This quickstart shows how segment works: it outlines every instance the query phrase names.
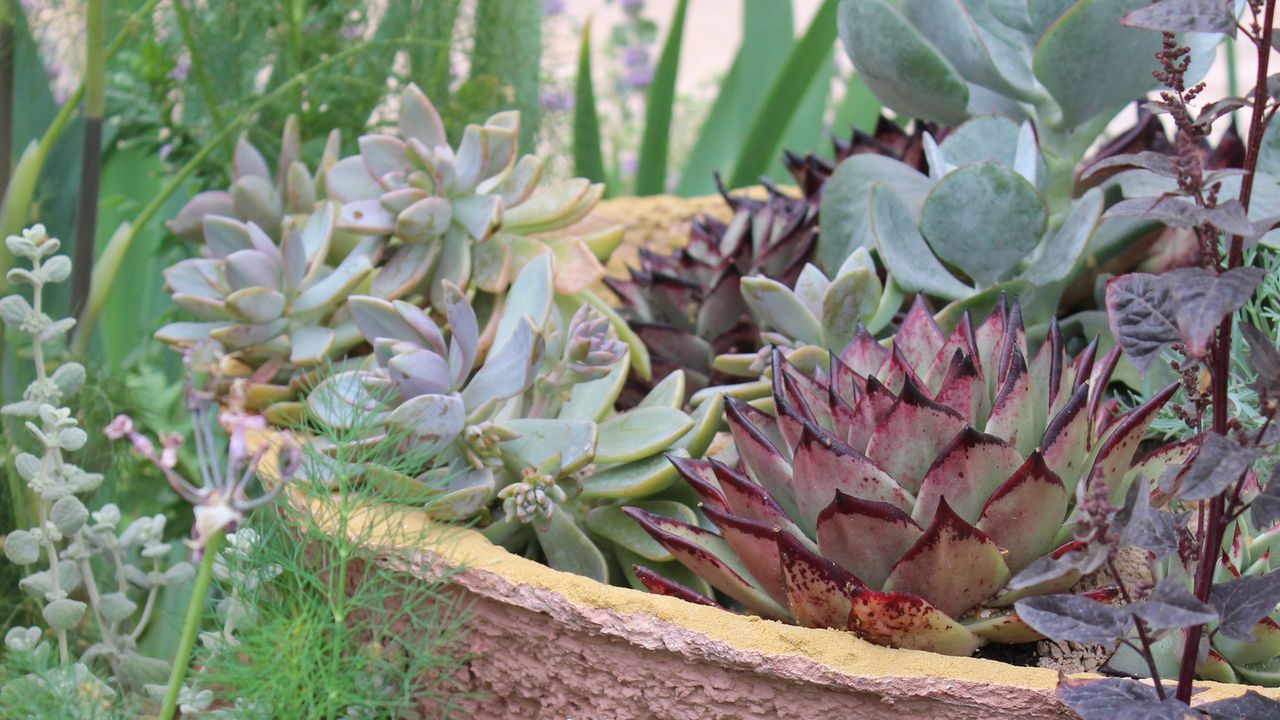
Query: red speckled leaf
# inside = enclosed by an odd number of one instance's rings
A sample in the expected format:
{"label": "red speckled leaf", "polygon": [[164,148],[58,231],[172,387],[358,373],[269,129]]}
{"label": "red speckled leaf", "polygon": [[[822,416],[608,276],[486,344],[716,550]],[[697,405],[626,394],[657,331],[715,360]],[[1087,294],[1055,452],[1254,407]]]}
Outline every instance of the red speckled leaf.
{"label": "red speckled leaf", "polygon": [[911,514],[913,519],[923,527],[931,524],[940,501],[944,497],[953,511],[968,523],[976,523],[990,497],[1023,463],[1023,457],[1014,447],[998,437],[980,432],[966,425],[940,453],[926,474]]}
{"label": "red speckled leaf", "polygon": [[833,351],[829,356],[829,401],[834,397],[842,400],[851,405],[856,405],[862,394],[862,389],[865,384],[865,376],[859,374],[842,361]]}
{"label": "red speckled leaf", "polygon": [[699,592],[666,577],[646,567],[639,565],[632,565],[631,570],[650,593],[677,598],[688,602],[724,609],[718,603]]}
{"label": "red speckled leaf", "polygon": [[1003,378],[1001,388],[994,400],[991,414],[985,426],[986,432],[1006,440],[1025,456],[1038,446],[1042,438],[1043,428],[1036,420],[1036,393],[1032,388],[1024,357],[1019,349],[1012,353],[1008,369]]}
{"label": "red speckled leaf", "polygon": [[868,407],[855,407],[838,398],[834,398],[829,408],[835,424],[835,434],[853,447],[864,449],[875,426],[874,418]]}
{"label": "red speckled leaf", "polygon": [[944,344],[946,339],[933,317],[922,294],[917,294],[910,310],[893,338],[893,346],[901,351],[910,367],[927,368]]}
{"label": "red speckled leaf", "polygon": [[1013,644],[1031,642],[1044,639],[1043,635],[1030,628],[1012,609],[1000,610],[991,610],[985,609],[979,611],[977,618],[965,621],[964,626],[987,642]]}
{"label": "red speckled leaf", "polygon": [[1159,391],[1146,402],[1131,411],[1115,423],[1101,443],[1097,456],[1089,475],[1088,483],[1103,482],[1109,489],[1109,499],[1112,504],[1121,505],[1127,490],[1123,480],[1130,467],[1138,447],[1157,412],[1172,396],[1179,386],[1176,381]]}
{"label": "red speckled leaf", "polygon": [[1016,573],[1049,550],[1058,531],[1063,525],[1070,497],[1060,479],[1048,467],[1037,449],[1027,459],[993,494],[982,511],[976,526],[1006,551],[1005,561],[1011,572]]}
{"label": "red speckled leaf", "polygon": [[938,403],[956,410],[968,424],[985,424],[988,411],[985,385],[973,362],[973,356],[963,355],[958,348],[952,358],[950,367],[935,398]]}
{"label": "red speckled leaf", "polygon": [[1058,413],[1048,423],[1041,445],[1045,463],[1063,483],[1069,495],[1074,496],[1075,488],[1088,466],[1088,449],[1087,442],[1089,426],[1086,410],[1088,387],[1081,387],[1074,391]]}
{"label": "red speckled leaf", "polygon": [[[737,399],[727,398],[725,403],[726,417],[737,451],[751,479],[766,489],[775,500],[786,509],[795,508],[795,498],[792,488],[792,466],[760,427],[748,419],[753,417],[758,421],[767,416]],[[772,418],[766,421],[772,425]]]}
{"label": "red speckled leaf", "polygon": [[725,510],[736,515],[793,531],[800,532],[783,509],[764,489],[722,462],[711,460],[711,465],[726,505],[716,509]]}
{"label": "red speckled leaf", "polygon": [[907,382],[894,408],[872,434],[865,454],[909,492],[916,493],[926,472],[941,450],[965,424],[959,413],[928,398],[912,382]]}
{"label": "red speckled leaf", "polygon": [[831,434],[816,428],[807,428],[796,450],[793,466],[793,485],[799,515],[796,519],[807,534],[813,534],[818,516],[833,500],[837,489],[855,497],[891,504],[905,511],[912,507],[914,498],[900,487],[886,471],[869,459]]}
{"label": "red speckled leaf", "polygon": [[924,376],[924,386],[928,388],[930,393],[937,394],[942,386],[944,380],[954,363],[954,357],[957,351],[969,356],[975,356],[975,349],[976,341],[970,314],[966,310],[962,317],[928,367]]}
{"label": "red speckled leaf", "polygon": [[919,595],[951,617],[959,617],[980,603],[994,596],[1008,581],[1010,574],[999,547],[982,532],[955,514],[944,499],[939,503],[934,519],[921,537],[894,566],[884,585],[886,590]]}
{"label": "red speckled leaf", "polygon": [[781,531],[774,525],[704,506],[702,510],[708,519],[713,523],[756,585],[780,605],[785,605],[787,598],[784,587],[776,537]]}
{"label": "red speckled leaf", "polygon": [[751,580],[749,572],[741,563],[723,537],[698,527],[631,507],[622,510],[685,566],[719,590],[754,611],[767,616],[782,619],[790,617],[787,610],[772,600]]}
{"label": "red speckled leaf", "polygon": [[883,423],[897,404],[897,396],[886,388],[873,376],[867,378],[866,387],[858,407],[865,406],[876,425]]}
{"label": "red speckled leaf", "polygon": [[862,585],[859,579],[833,562],[814,553],[788,533],[777,533],[776,548],[781,560],[781,571],[785,585],[786,599],[793,617],[798,624],[809,627],[841,628],[846,627],[851,608],[851,599]]}
{"label": "red speckled leaf", "polygon": [[853,600],[848,622],[849,629],[859,636],[871,642],[892,647],[930,651],[948,655],[969,656],[983,644],[982,639],[919,596],[906,593],[874,591],[866,587],[858,591]]}
{"label": "red speckled leaf", "polygon": [[818,544],[822,556],[832,560],[861,579],[872,588],[880,589],[895,563],[923,535],[923,530],[905,511],[887,503],[864,500],[837,490],[834,500],[819,514],[816,531]]}
{"label": "red speckled leaf", "polygon": [[874,375],[889,357],[889,351],[859,323],[853,338],[840,353],[840,359],[850,370],[864,377]]}
{"label": "red speckled leaf", "polygon": [[727,508],[725,499],[719,487],[710,461],[698,459],[685,458],[667,454],[667,458],[698,496],[702,503],[722,509]]}

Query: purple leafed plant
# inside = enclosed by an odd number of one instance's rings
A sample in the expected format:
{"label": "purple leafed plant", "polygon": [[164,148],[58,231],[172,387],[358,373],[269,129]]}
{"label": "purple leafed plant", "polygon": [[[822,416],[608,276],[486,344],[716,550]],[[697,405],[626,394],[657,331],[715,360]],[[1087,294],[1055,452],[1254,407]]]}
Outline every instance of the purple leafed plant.
{"label": "purple leafed plant", "polygon": [[[1147,457],[1124,501],[1088,495],[1081,506],[1093,529],[1079,555],[1113,567],[1121,548],[1139,548],[1150,563],[1152,579],[1120,582],[1122,605],[1084,604],[1068,594],[1022,599],[1014,607],[1029,626],[1054,639],[1119,646],[1109,662],[1112,671],[1152,679],[1150,685],[1127,679],[1060,681],[1057,696],[1086,720],[1140,717],[1280,718],[1280,704],[1255,693],[1190,709],[1195,677],[1274,684],[1280,680],[1274,668],[1280,656],[1280,626],[1275,620],[1280,594],[1280,573],[1272,572],[1266,546],[1280,517],[1280,478],[1261,485],[1252,467],[1279,438],[1271,427],[1280,405],[1280,353],[1263,333],[1245,326],[1262,424],[1249,432],[1232,416],[1228,394],[1234,314],[1250,299],[1265,273],[1247,264],[1245,252],[1277,224],[1250,207],[1264,132],[1277,107],[1267,74],[1276,0],[1248,0],[1245,19],[1237,23],[1230,1],[1164,0],[1131,12],[1124,22],[1164,33],[1157,78],[1168,88],[1148,108],[1173,118],[1177,129],[1174,156],[1145,152],[1109,157],[1107,164],[1139,169],[1172,189],[1158,196],[1126,199],[1109,209],[1108,217],[1143,216],[1195,233],[1201,264],[1156,275],[1137,273],[1111,279],[1105,292],[1111,330],[1126,357],[1143,373],[1165,362],[1179,379],[1183,394],[1175,409],[1194,434]],[[1189,52],[1173,33],[1193,31],[1237,33],[1258,47],[1257,93],[1199,105],[1203,85],[1186,86]],[[1244,107],[1252,115],[1242,171],[1209,171],[1199,150],[1215,122]],[[1023,572],[1049,575],[1074,568],[1068,557],[1044,562]]]}

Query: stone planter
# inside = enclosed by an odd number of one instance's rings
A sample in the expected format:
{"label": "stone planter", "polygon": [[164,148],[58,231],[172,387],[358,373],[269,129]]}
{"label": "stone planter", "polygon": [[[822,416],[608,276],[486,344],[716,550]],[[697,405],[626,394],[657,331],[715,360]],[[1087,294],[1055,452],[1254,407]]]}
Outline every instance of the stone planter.
{"label": "stone planter", "polygon": [[[437,537],[430,548],[386,548],[405,560],[405,571],[427,578],[444,563],[462,569],[453,579],[474,613],[467,648],[476,655],[464,680],[468,688],[485,696],[470,707],[480,720],[642,720],[761,720],[777,718],[944,718],[948,720],[1073,717],[1052,697],[1057,674],[1049,670],[876,646],[839,631],[807,629],[599,583],[515,556],[471,530],[434,526],[422,512],[397,510],[398,517],[377,516],[378,527],[401,526],[405,537]],[[1197,703],[1243,693],[1246,687],[1203,682]]]}

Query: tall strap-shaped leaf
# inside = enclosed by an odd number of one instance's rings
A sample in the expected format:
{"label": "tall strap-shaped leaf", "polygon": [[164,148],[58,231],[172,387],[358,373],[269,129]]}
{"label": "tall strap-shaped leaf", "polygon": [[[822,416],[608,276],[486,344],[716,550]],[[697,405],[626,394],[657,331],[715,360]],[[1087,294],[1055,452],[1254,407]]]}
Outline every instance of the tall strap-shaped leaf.
{"label": "tall strap-shaped leaf", "polygon": [[573,144],[574,173],[593,182],[605,182],[605,177],[591,63],[591,24],[589,20],[584,26],[579,51],[574,109]]}
{"label": "tall strap-shaped leaf", "polygon": [[680,52],[688,0],[677,0],[671,24],[646,97],[645,125],[636,178],[636,194],[642,196],[662,193],[665,187],[670,139],[670,129],[680,57]]}

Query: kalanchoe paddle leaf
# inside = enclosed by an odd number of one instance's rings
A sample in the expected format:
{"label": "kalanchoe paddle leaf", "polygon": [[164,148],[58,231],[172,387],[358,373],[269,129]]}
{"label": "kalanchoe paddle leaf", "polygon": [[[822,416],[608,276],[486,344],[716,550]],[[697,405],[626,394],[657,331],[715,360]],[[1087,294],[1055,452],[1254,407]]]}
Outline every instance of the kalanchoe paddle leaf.
{"label": "kalanchoe paddle leaf", "polygon": [[1188,470],[1182,475],[1181,484],[1177,494],[1180,499],[1187,501],[1206,500],[1219,494],[1239,480],[1248,471],[1262,454],[1260,448],[1243,446],[1231,438],[1215,433],[1206,433],[1198,451]]}
{"label": "kalanchoe paddle leaf", "polygon": [[[847,628],[873,643],[967,655],[986,642],[1026,642],[1040,636],[1008,608],[1019,598],[1065,591],[1107,559],[1081,542],[1054,548],[1072,521],[1071,492],[1055,467],[1070,476],[1072,489],[1083,478],[1109,491],[1122,489],[1136,450],[1158,408],[1171,397],[1173,385],[1114,422],[1104,423],[1108,406],[1101,398],[1119,355],[1065,357],[1063,342],[1047,342],[1031,369],[1024,360],[1029,351],[1018,305],[1001,302],[982,324],[966,317],[944,332],[921,300],[911,309],[886,348],[859,333],[847,347],[803,368],[777,347],[770,352],[767,378],[773,415],[740,399],[728,399],[725,414],[742,470],[719,463],[676,461],[680,472],[704,503],[704,512],[718,533],[675,526],[657,519],[642,525],[676,558],[742,604],[783,620]],[[1016,591],[1010,588],[1011,573],[1031,573]],[[1102,597],[1082,601],[1107,608]],[[847,606],[847,622],[836,619]]]}
{"label": "kalanchoe paddle leaf", "polygon": [[1254,628],[1261,619],[1273,611],[1280,602],[1280,572],[1273,571],[1258,577],[1241,577],[1226,582],[1214,584],[1210,596],[1210,602],[1222,619],[1216,632],[1229,638],[1245,642],[1255,641]]}

